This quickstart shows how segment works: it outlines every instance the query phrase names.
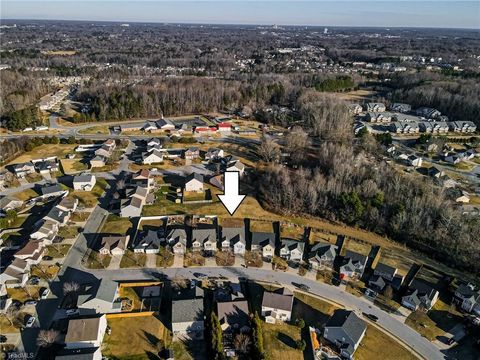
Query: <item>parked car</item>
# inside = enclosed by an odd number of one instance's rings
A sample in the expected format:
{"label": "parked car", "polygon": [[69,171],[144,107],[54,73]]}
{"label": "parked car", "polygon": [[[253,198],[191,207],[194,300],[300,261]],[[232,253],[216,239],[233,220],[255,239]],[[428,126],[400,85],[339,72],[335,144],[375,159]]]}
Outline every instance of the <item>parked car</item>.
{"label": "parked car", "polygon": [[43,288],[40,293],[41,299],[46,299],[50,293],[50,290],[47,288]]}
{"label": "parked car", "polygon": [[29,283],[32,285],[37,285],[39,282],[39,278],[35,276],[33,276],[29,279]]}
{"label": "parked car", "polygon": [[378,293],[371,289],[366,288],[368,289],[365,290],[365,294],[366,296],[374,298],[377,297]]}
{"label": "parked car", "polygon": [[26,322],[25,326],[29,328],[33,326],[36,320],[37,319],[33,316],[30,316]]}
{"label": "parked car", "polygon": [[38,301],[34,300],[28,300],[24,302],[24,305],[27,306],[33,306],[37,305]]}
{"label": "parked car", "polygon": [[209,277],[205,274],[196,272],[192,274],[194,275],[194,276],[200,279],[205,279]]}
{"label": "parked car", "polygon": [[308,285],[294,282],[292,282],[292,286],[293,285],[299,289],[300,289],[304,291],[309,291],[310,289],[310,287]]}
{"label": "parked car", "polygon": [[447,340],[447,345],[451,346],[452,345],[455,343],[455,339],[452,337]]}
{"label": "parked car", "polygon": [[376,315],[368,313],[362,313],[363,316],[371,320],[371,321],[376,322],[378,321],[378,317]]}
{"label": "parked car", "polygon": [[77,309],[70,309],[66,310],[66,315],[69,317],[71,317],[79,315],[79,310]]}

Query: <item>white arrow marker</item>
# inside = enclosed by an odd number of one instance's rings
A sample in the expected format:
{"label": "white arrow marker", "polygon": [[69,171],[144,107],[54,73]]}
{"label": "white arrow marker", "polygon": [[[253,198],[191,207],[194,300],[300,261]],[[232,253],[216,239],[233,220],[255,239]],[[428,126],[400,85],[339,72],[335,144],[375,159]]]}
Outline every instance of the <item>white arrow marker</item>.
{"label": "white arrow marker", "polygon": [[235,171],[228,171],[224,173],[224,195],[217,195],[222,203],[230,214],[232,216],[245,197],[245,195],[239,195],[239,172]]}

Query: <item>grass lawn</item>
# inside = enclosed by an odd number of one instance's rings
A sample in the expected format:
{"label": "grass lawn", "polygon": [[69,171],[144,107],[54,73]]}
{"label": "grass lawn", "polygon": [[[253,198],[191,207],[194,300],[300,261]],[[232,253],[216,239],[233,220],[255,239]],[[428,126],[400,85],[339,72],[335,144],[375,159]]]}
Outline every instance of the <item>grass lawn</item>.
{"label": "grass lawn", "polygon": [[358,297],[363,297],[365,287],[362,281],[357,280],[355,281],[351,281],[347,282],[345,290],[349,293]]}
{"label": "grass lawn", "polygon": [[54,279],[60,269],[57,265],[35,265],[31,267],[31,274],[32,276],[36,276],[43,279],[49,280]]}
{"label": "grass lawn", "polygon": [[406,318],[405,324],[409,326],[426,338],[431,341],[437,340],[437,337],[444,336],[445,332],[437,326],[435,322],[425,313],[422,311],[418,310],[412,313]]}
{"label": "grass lawn", "polygon": [[38,299],[39,297],[39,293],[40,286],[31,285],[27,285],[26,284],[25,289],[20,287],[18,288],[11,288],[7,289],[7,293],[9,298],[13,300],[17,300],[23,303],[27,300],[34,299]]}
{"label": "grass lawn", "polygon": [[295,298],[314,309],[328,316],[332,315],[334,311],[339,308],[337,306],[319,298],[295,291],[294,294]]}
{"label": "grass lawn", "polygon": [[174,254],[163,247],[161,247],[159,252],[156,256],[156,266],[159,267],[170,267],[173,265],[174,259]]}
{"label": "grass lawn", "polygon": [[147,360],[151,358],[151,353],[157,354],[157,344],[161,339],[167,346],[171,343],[171,338],[168,329],[164,326],[160,320],[153,316],[147,316],[143,317],[117,318],[107,320],[111,330],[111,335],[106,334],[103,343],[102,354],[108,357],[112,357],[124,359],[145,359]]}
{"label": "grass lawn", "polygon": [[109,134],[109,127],[106,125],[99,125],[97,126],[93,126],[83,129],[79,130],[79,133],[82,134]]}
{"label": "grass lawn", "polygon": [[0,327],[2,334],[11,333],[16,333],[20,331],[20,329],[16,326],[14,325],[17,325],[15,321],[12,322],[14,322],[13,326],[4,314],[1,314],[0,317]]}
{"label": "grass lawn", "polygon": [[171,348],[173,351],[175,360],[185,360],[202,359],[206,359],[206,355],[205,342],[201,341],[175,341],[171,343]]}
{"label": "grass lawn", "polygon": [[139,224],[139,229],[142,230],[146,227],[148,228],[154,227],[156,228],[164,226],[165,222],[165,219],[158,219],[154,220],[147,220],[141,221],[140,226]]}
{"label": "grass lawn", "polygon": [[66,238],[64,239],[74,238],[79,234],[80,228],[79,226],[65,226],[61,228],[60,227],[58,234],[61,237]]}
{"label": "grass lawn", "polygon": [[303,359],[303,352],[297,349],[296,348],[296,341],[301,339],[301,329],[293,325],[283,324],[271,324],[263,323],[263,331],[265,351],[270,355],[269,359],[283,359],[287,360],[294,359]]}
{"label": "grass lawn", "polygon": [[217,251],[215,255],[216,260],[216,264],[219,266],[233,266],[235,262],[235,255],[230,251]]}
{"label": "grass lawn", "polygon": [[263,265],[263,261],[262,257],[260,253],[255,251],[246,251],[244,255],[244,259],[245,263],[247,266],[256,267],[262,267]]}
{"label": "grass lawn", "polygon": [[437,327],[445,331],[448,331],[458,324],[462,322],[464,318],[463,314],[457,310],[455,306],[451,306],[445,302],[441,299],[438,299],[432,309],[428,312],[428,316],[435,322]]}
{"label": "grass lawn", "polygon": [[91,191],[71,191],[68,195],[79,200],[79,203],[88,208],[94,207],[98,202],[98,200],[101,196],[105,190],[107,183],[103,178],[97,178],[97,182]]}
{"label": "grass lawn", "polygon": [[253,232],[273,232],[273,226],[271,222],[269,221],[257,221],[253,220],[255,221],[251,221],[250,226],[250,230]]}
{"label": "grass lawn", "polygon": [[24,201],[26,201],[30,199],[38,196],[38,194],[32,189],[27,189],[12,195],[19,200]]}
{"label": "grass lawn", "polygon": [[130,310],[131,311],[140,310],[141,306],[141,299],[137,294],[134,287],[122,286],[119,291],[119,297],[122,298],[126,298],[130,299],[132,306]]}
{"label": "grass lawn", "polygon": [[206,198],[206,192],[194,192],[184,191],[183,194],[183,201],[196,201],[205,200]]}
{"label": "grass lawn", "polygon": [[90,214],[89,212],[79,212],[77,211],[73,213],[70,219],[71,221],[78,222],[83,222],[87,220]]}
{"label": "grass lawn", "polygon": [[366,333],[363,339],[355,353],[355,359],[360,360],[384,359],[399,360],[410,360],[417,359],[417,357],[395,340],[373,325],[368,325],[367,328]]}
{"label": "grass lawn", "polygon": [[302,240],[303,238],[304,232],[304,228],[295,224],[289,224],[283,225],[282,223],[281,228],[281,237],[289,238],[298,240]]}
{"label": "grass lawn", "polygon": [[31,151],[24,153],[12,161],[10,164],[21,163],[31,161],[32,159],[36,159],[49,157],[56,156],[59,158],[65,158],[65,156],[73,151],[76,146],[75,144],[45,144],[35,148]]}
{"label": "grass lawn", "polygon": [[80,159],[73,158],[75,159],[60,159],[60,163],[63,170],[65,174],[69,175],[77,173],[88,169],[88,164],[80,161],[82,159],[78,158]]}
{"label": "grass lawn", "polygon": [[58,245],[50,245],[46,247],[47,250],[46,255],[50,256],[54,258],[63,258],[68,252],[71,247],[71,245],[67,244],[62,244]]}
{"label": "grass lawn", "polygon": [[146,259],[146,254],[142,253],[135,253],[131,250],[127,249],[121,260],[120,264],[120,268],[142,267],[145,265]]}
{"label": "grass lawn", "polygon": [[107,219],[101,230],[101,233],[125,235],[129,230],[132,226],[131,221],[127,218],[123,218],[116,215],[110,214]]}
{"label": "grass lawn", "polygon": [[98,251],[90,250],[91,251],[87,251],[87,253],[82,260],[84,266],[91,269],[105,269],[109,264],[111,260],[111,256],[107,255],[100,255]]}
{"label": "grass lawn", "polygon": [[200,252],[196,252],[188,251],[184,254],[184,266],[204,266],[205,264],[205,258],[202,256]]}

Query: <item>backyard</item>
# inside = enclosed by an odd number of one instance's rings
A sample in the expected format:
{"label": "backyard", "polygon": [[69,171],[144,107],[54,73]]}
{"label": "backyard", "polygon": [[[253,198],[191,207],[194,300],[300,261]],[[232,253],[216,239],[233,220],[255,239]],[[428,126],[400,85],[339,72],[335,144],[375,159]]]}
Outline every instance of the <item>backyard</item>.
{"label": "backyard", "polygon": [[11,164],[20,163],[31,161],[33,159],[37,159],[51,157],[56,156],[60,159],[61,158],[65,158],[65,156],[73,151],[76,146],[75,144],[43,144],[43,145],[36,147],[32,150],[24,153],[19,156],[9,163]]}
{"label": "backyard", "polygon": [[104,356],[124,359],[147,360],[158,354],[159,343],[169,346],[171,338],[168,330],[160,320],[154,316],[139,316],[137,317],[113,318],[108,320],[108,324],[111,330],[110,336],[106,333],[103,344],[102,353]]}
{"label": "backyard", "polygon": [[265,347],[265,351],[269,354],[269,358],[272,359],[286,360],[303,359],[303,351],[296,349],[296,341],[301,340],[301,329],[297,326],[285,324],[272,324],[262,323],[263,327],[263,334]]}
{"label": "backyard", "polygon": [[132,228],[132,224],[129,218],[124,218],[113,214],[109,214],[100,232],[104,234],[115,234],[124,235]]}

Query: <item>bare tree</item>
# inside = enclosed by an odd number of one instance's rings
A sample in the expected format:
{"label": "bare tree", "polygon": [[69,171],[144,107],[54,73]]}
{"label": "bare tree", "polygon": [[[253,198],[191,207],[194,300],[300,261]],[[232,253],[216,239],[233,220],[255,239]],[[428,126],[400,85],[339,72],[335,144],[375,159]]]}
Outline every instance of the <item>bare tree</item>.
{"label": "bare tree", "polygon": [[235,336],[234,343],[235,349],[241,353],[245,353],[244,354],[248,352],[251,344],[251,339],[249,335],[247,334],[240,333]]}
{"label": "bare tree", "polygon": [[172,287],[177,290],[186,288],[188,285],[187,279],[183,277],[179,276],[177,276],[171,280]]}
{"label": "bare tree", "polygon": [[290,154],[290,157],[294,163],[298,164],[304,157],[306,148],[310,145],[310,140],[308,135],[300,126],[295,126],[291,130],[286,137],[286,143],[285,145],[287,150]]}
{"label": "bare tree", "polygon": [[37,345],[41,347],[49,347],[55,343],[58,339],[59,337],[59,333],[57,330],[51,329],[49,330],[40,330],[40,331],[37,337]]}
{"label": "bare tree", "polygon": [[281,154],[280,146],[277,144],[272,140],[265,138],[267,137],[262,137],[261,142],[261,143],[258,148],[258,151],[260,156],[264,161],[269,162],[278,162],[280,158]]}
{"label": "bare tree", "polygon": [[18,316],[19,312],[17,307],[15,306],[9,306],[4,314],[6,318],[9,322],[11,326],[14,326],[14,323]]}
{"label": "bare tree", "polygon": [[67,282],[63,284],[63,291],[64,295],[66,295],[72,293],[76,293],[80,289],[80,285],[76,282],[72,282]]}

